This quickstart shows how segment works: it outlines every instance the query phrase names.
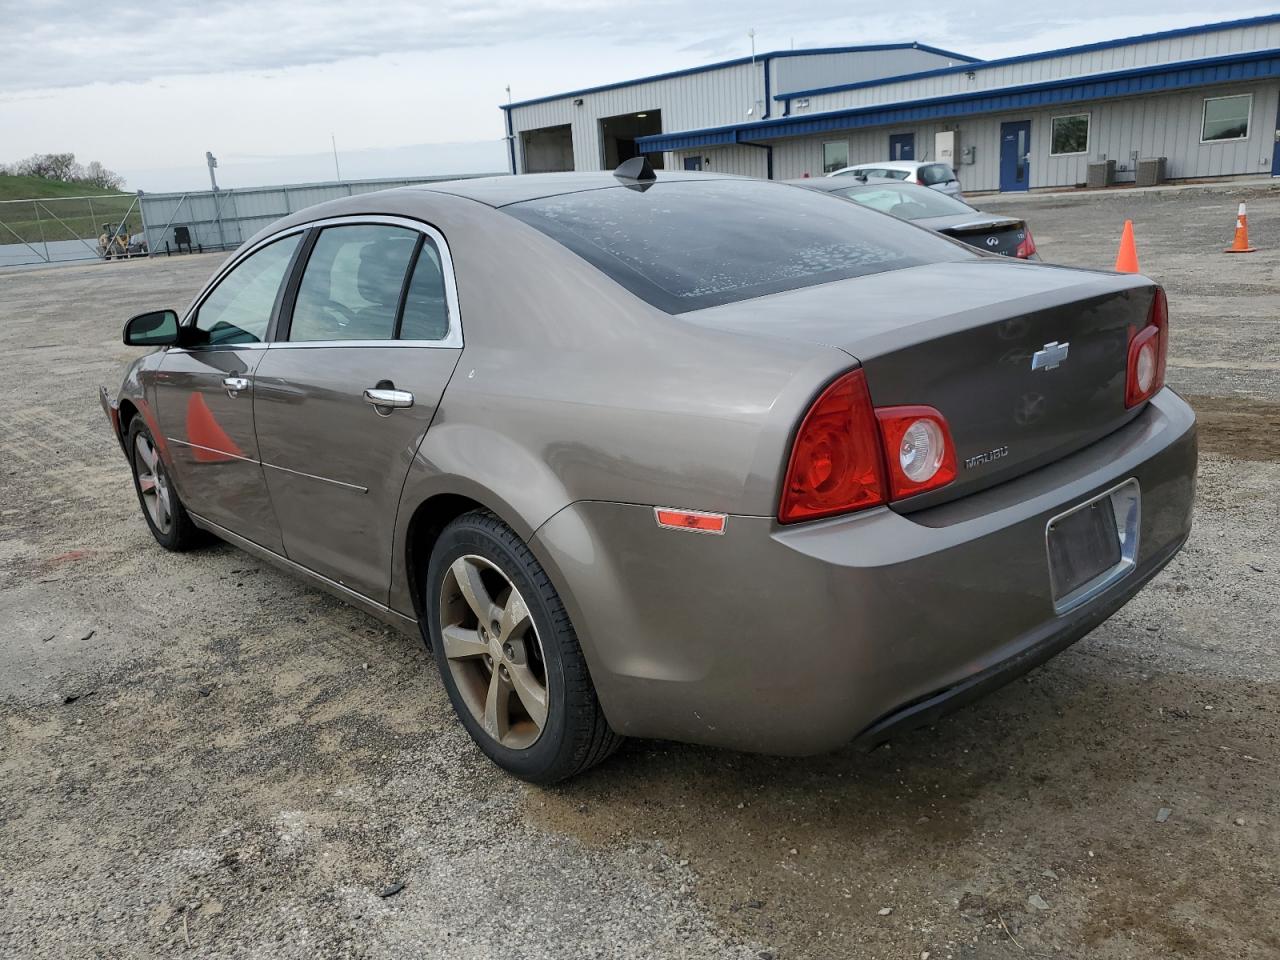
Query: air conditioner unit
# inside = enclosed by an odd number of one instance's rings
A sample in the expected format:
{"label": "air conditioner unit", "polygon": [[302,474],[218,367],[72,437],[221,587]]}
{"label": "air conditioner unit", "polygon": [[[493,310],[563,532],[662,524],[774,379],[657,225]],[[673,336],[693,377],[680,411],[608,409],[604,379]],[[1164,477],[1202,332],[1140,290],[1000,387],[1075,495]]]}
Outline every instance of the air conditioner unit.
{"label": "air conditioner unit", "polygon": [[1167,158],[1163,157],[1156,158],[1143,158],[1138,160],[1136,175],[1136,186],[1153,186],[1164,182],[1166,178],[1166,172]]}
{"label": "air conditioner unit", "polygon": [[1110,186],[1115,182],[1116,160],[1106,160],[1098,162],[1090,162],[1087,166],[1087,173],[1086,186],[1092,189]]}

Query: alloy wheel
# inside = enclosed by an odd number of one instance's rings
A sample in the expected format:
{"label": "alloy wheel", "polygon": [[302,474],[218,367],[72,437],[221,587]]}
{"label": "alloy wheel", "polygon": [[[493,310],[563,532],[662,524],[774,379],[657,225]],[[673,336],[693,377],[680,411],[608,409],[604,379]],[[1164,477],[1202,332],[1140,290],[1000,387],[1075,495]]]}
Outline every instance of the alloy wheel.
{"label": "alloy wheel", "polygon": [[138,434],[135,440],[135,470],[143,504],[154,526],[162,533],[168,534],[173,524],[173,513],[170,487],[162,463],[150,437],[144,432]]}
{"label": "alloy wheel", "polygon": [[495,741],[510,749],[525,749],[535,743],[546,725],[549,701],[545,661],[537,630],[526,602],[508,576],[490,561],[477,555],[464,555],[452,562],[443,579],[440,608],[440,633],[444,653],[459,693],[474,718]]}

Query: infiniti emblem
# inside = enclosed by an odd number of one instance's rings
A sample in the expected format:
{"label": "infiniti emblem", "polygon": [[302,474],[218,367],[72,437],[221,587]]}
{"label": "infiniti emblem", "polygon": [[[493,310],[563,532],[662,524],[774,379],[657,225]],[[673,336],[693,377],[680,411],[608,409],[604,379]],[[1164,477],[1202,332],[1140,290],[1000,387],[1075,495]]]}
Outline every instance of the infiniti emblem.
{"label": "infiniti emblem", "polygon": [[1056,368],[1068,358],[1069,342],[1060,343],[1055,340],[1046,344],[1032,355],[1031,364],[1032,371],[1040,369],[1051,370]]}
{"label": "infiniti emblem", "polygon": [[999,246],[1000,240],[997,236],[991,236],[985,239],[986,244],[990,247],[994,247]]}

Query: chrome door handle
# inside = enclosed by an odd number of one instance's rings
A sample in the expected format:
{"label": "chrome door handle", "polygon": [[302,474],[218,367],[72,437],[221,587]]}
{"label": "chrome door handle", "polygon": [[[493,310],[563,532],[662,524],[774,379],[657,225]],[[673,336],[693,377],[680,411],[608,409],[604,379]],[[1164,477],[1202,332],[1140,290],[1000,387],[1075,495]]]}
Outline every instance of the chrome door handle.
{"label": "chrome door handle", "polygon": [[366,388],[363,393],[365,400],[376,407],[399,408],[407,408],[414,406],[414,397],[411,392],[393,389]]}
{"label": "chrome door handle", "polygon": [[230,376],[223,379],[223,384],[229,396],[235,398],[239,392],[246,390],[250,387],[250,380],[243,377]]}

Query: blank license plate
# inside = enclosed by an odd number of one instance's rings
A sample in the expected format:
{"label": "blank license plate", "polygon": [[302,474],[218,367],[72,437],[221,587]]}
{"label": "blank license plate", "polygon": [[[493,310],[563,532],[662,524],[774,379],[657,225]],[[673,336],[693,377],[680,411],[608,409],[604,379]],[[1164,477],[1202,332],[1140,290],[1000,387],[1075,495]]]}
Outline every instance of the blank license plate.
{"label": "blank license plate", "polygon": [[1121,560],[1121,544],[1111,497],[1107,496],[1055,520],[1049,527],[1047,536],[1051,580],[1055,599],[1066,597],[1100,575],[1117,566]]}

